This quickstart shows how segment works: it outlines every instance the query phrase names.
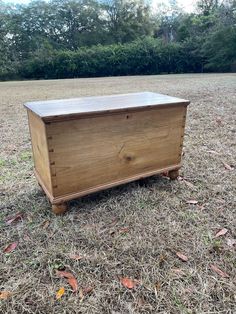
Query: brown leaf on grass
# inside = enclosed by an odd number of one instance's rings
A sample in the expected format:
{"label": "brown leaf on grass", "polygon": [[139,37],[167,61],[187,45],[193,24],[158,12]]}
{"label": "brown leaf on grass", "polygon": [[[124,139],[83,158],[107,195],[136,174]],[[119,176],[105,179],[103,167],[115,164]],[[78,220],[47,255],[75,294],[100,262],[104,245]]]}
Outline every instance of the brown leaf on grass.
{"label": "brown leaf on grass", "polygon": [[7,225],[11,225],[12,223],[16,222],[21,219],[23,218],[23,213],[19,212],[17,213],[12,217],[7,219],[6,223]]}
{"label": "brown leaf on grass", "polygon": [[121,284],[125,287],[129,289],[132,289],[136,287],[138,283],[138,280],[133,280],[127,277],[121,277],[120,280]]}
{"label": "brown leaf on grass", "polygon": [[65,289],[66,288],[62,287],[57,291],[56,296],[56,298],[57,300],[61,298],[64,294],[65,293]]}
{"label": "brown leaf on grass", "polygon": [[12,294],[11,292],[7,291],[0,291],[0,300],[5,300],[9,298]]}
{"label": "brown leaf on grass", "polygon": [[61,277],[66,278],[71,287],[72,287],[74,293],[75,292],[78,290],[78,284],[77,280],[72,273],[64,271],[56,271],[56,274]]}
{"label": "brown leaf on grass", "polygon": [[230,276],[228,274],[221,270],[216,266],[212,264],[210,264],[211,269],[216,273],[222,277],[224,278],[228,278]]}
{"label": "brown leaf on grass", "polygon": [[228,170],[232,171],[234,168],[228,164],[222,161],[223,164],[226,170]]}
{"label": "brown leaf on grass", "polygon": [[188,257],[180,252],[176,252],[176,254],[178,257],[180,259],[185,262],[189,261],[188,260]]}
{"label": "brown leaf on grass", "polygon": [[220,230],[216,233],[215,238],[225,235],[228,231],[228,229],[224,228]]}
{"label": "brown leaf on grass", "polygon": [[198,201],[196,200],[190,200],[186,201],[187,204],[191,204],[194,205],[198,204]]}
{"label": "brown leaf on grass", "polygon": [[76,278],[74,277],[70,278],[67,278],[68,283],[69,283],[73,290],[73,292],[77,292],[78,290],[78,283]]}
{"label": "brown leaf on grass", "polygon": [[68,279],[71,278],[75,277],[74,276],[72,273],[64,271],[61,271],[57,270],[56,273],[58,276]]}
{"label": "brown leaf on grass", "polygon": [[13,249],[14,251],[18,244],[17,242],[16,242],[14,242],[10,244],[2,251],[5,253],[9,253],[13,251]]}
{"label": "brown leaf on grass", "polygon": [[69,257],[70,259],[79,260],[83,259],[83,257],[79,255],[75,254],[70,254]]}

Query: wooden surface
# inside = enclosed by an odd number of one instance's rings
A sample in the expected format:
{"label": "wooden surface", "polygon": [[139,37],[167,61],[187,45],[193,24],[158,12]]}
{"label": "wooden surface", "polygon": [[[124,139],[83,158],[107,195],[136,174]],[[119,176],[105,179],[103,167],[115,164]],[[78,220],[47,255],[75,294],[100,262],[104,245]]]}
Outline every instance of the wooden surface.
{"label": "wooden surface", "polygon": [[[49,191],[47,191],[46,187],[42,185],[43,188],[51,203],[54,204],[61,204],[64,202],[78,198],[86,195],[100,191],[120,185],[125,184],[130,182],[148,177],[159,174],[166,173],[173,170],[174,171],[180,169],[181,165],[181,162],[180,164],[172,165],[169,167],[161,168],[153,170],[155,171],[150,171],[142,173],[120,180],[118,180],[104,184],[94,187],[92,187],[86,190],[82,191],[78,191],[71,193],[59,196],[54,197]],[[41,182],[41,179],[39,175],[36,171],[34,171],[35,175],[39,182]]]}
{"label": "wooden surface", "polygon": [[46,125],[46,129],[48,141],[49,153],[53,183],[53,195],[52,199],[60,201],[64,199],[71,199],[70,195],[83,195],[88,194],[92,191],[100,190],[106,187],[115,185],[157,173],[163,170],[176,168],[180,165],[182,146],[182,140],[186,110],[186,105],[179,106],[178,105],[167,108],[157,107],[154,109],[143,111],[137,111],[130,113],[111,114],[107,116],[99,116],[91,118],[85,118],[81,120],[71,120],[51,123]]}
{"label": "wooden surface", "polygon": [[48,146],[47,141],[45,125],[40,118],[30,111],[28,111],[28,117],[31,139],[33,155],[35,170],[40,174],[41,180],[40,184],[46,187],[46,190],[50,193],[52,193],[51,174],[49,160]]}
{"label": "wooden surface", "polygon": [[138,109],[145,108],[145,109],[160,106],[167,106],[189,104],[190,101],[165,95],[149,92],[143,92],[141,93],[135,93],[119,95],[99,96],[68,99],[41,101],[26,103],[25,106],[45,121],[62,120],[66,118],[76,118],[80,116],[95,114],[100,114]]}

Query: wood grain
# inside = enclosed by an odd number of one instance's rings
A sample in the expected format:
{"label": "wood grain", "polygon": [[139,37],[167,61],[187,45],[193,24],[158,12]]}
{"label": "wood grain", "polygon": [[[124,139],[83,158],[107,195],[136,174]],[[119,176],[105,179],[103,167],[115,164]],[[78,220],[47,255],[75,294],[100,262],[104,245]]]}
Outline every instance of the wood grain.
{"label": "wood grain", "polygon": [[131,113],[110,114],[109,116],[100,116],[92,118],[55,122],[46,125],[47,136],[50,140],[49,158],[54,168],[53,198],[74,193],[86,194],[86,191],[108,185],[116,184],[116,182],[125,182],[131,178],[142,176],[142,174],[151,173],[156,173],[160,169],[175,167],[180,164],[181,156],[181,147],[183,128],[183,118],[186,110],[185,106],[174,106],[166,108],[160,108],[144,111],[138,111]]}
{"label": "wood grain", "polygon": [[52,204],[60,204],[86,195],[100,191],[107,189],[124,184],[137,180],[156,175],[168,172],[172,170],[178,170],[181,166],[181,164],[177,164],[169,167],[161,168],[155,170],[137,174],[138,175],[131,176],[127,178],[121,180],[117,180],[109,183],[102,184],[98,186],[94,187],[92,187],[83,191],[78,191],[76,192],[63,195],[54,197],[51,194],[49,198]]}

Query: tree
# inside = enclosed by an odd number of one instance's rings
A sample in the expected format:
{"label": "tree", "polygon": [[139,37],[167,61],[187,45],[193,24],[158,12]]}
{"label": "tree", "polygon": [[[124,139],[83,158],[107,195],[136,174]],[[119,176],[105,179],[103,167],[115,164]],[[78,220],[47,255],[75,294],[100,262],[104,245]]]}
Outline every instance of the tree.
{"label": "tree", "polygon": [[139,74],[147,74],[165,72],[173,73],[211,71],[235,71],[235,54],[236,0],[198,0],[198,11],[190,14],[184,13],[175,0],[170,0],[168,4],[160,6],[157,12],[153,14],[148,0],[34,0],[26,5],[7,5],[0,0],[0,77],[4,79],[16,76],[23,77],[38,77],[36,78],[87,76]]}
{"label": "tree", "polygon": [[202,13],[205,16],[212,14],[219,6],[219,0],[201,0],[197,2],[197,7],[201,15]]}
{"label": "tree", "polygon": [[107,29],[109,33],[110,38],[110,42],[121,43],[128,42],[136,39],[141,36],[146,36],[152,34],[152,22],[150,10],[150,6],[143,0],[108,0],[102,2],[104,10],[104,17],[106,20]]}

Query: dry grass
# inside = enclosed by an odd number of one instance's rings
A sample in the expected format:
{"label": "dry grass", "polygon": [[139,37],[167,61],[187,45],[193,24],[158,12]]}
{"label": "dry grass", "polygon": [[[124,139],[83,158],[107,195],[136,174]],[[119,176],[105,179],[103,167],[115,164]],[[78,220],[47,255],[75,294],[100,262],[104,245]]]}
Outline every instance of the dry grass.
{"label": "dry grass", "polygon": [[[235,156],[236,74],[213,75],[183,75],[132,77],[0,83],[0,145],[1,149],[0,166],[0,226],[1,230],[0,290],[10,291],[12,295],[6,300],[0,300],[0,313],[109,313],[113,314],[140,313],[236,313],[235,260],[235,247],[229,246],[229,239],[236,239],[235,200],[236,188],[235,171]],[[70,211],[60,218],[50,212],[50,205],[38,186],[32,172],[31,148],[25,109],[21,105],[27,100],[65,98],[77,96],[131,92],[144,90],[159,92],[190,99],[192,104],[189,108],[185,141],[182,175],[191,185],[183,181],[170,182],[167,178],[158,176],[95,194],[70,203]],[[79,288],[93,286],[94,290],[81,301],[81,294],[73,294],[65,280],[56,276],[55,269],[65,269],[72,272],[78,278]],[[119,283],[119,275],[140,280],[140,284],[133,290],[128,290]],[[7,217],[23,211],[23,219],[9,226],[5,223]],[[15,240],[19,245],[12,253],[2,254],[4,247]],[[223,278],[211,270],[210,264],[214,264],[228,274],[230,278]],[[61,300],[55,300],[56,291],[62,286],[67,289]],[[190,258],[185,264],[174,254],[178,250]],[[217,231],[224,227],[229,230],[223,237],[213,238]],[[69,258],[71,253],[77,253],[85,257],[78,262]],[[234,170],[226,170],[222,162],[234,166]],[[186,204],[189,199],[199,200],[197,205]],[[45,221],[49,221],[48,228],[43,228]]]}

